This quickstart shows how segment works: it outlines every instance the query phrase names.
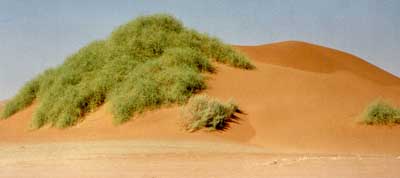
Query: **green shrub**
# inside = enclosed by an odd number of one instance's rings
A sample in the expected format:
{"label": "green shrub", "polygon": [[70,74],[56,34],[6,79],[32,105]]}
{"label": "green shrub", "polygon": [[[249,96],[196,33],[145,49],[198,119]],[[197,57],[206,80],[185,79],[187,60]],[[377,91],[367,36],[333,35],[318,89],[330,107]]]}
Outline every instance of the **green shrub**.
{"label": "green shrub", "polygon": [[172,16],[163,14],[158,14],[149,16],[142,16],[119,27],[106,39],[92,42],[67,58],[62,65],[46,71],[25,85],[14,98],[9,101],[1,114],[1,118],[7,118],[29,105],[37,98],[38,106],[34,113],[32,120],[32,127],[37,128],[49,123],[56,127],[67,127],[75,124],[87,113],[92,111],[105,102],[110,101],[111,110],[114,116],[115,123],[121,123],[128,120],[136,113],[174,103],[185,103],[190,96],[206,87],[202,73],[213,71],[212,60],[245,69],[254,68],[247,58],[233,50],[231,46],[224,44],[217,39],[184,27],[182,23]]}
{"label": "green shrub", "polygon": [[25,84],[20,90],[16,96],[12,98],[9,102],[7,102],[2,111],[2,118],[5,118],[10,116],[16,112],[22,109],[31,104],[36,97],[39,87],[38,80],[34,79]]}
{"label": "green shrub", "polygon": [[369,105],[366,110],[363,117],[366,124],[399,124],[400,122],[400,109],[392,106],[386,102],[382,101],[383,100],[378,100]]}
{"label": "green shrub", "polygon": [[234,114],[238,109],[237,105],[236,105],[231,101],[224,103],[216,99],[211,98],[205,95],[198,95],[193,97],[189,100],[187,105],[184,109],[184,113],[187,115],[188,121],[186,124],[189,131],[194,131],[203,128],[208,128],[214,130],[223,129],[228,121],[234,116]]}

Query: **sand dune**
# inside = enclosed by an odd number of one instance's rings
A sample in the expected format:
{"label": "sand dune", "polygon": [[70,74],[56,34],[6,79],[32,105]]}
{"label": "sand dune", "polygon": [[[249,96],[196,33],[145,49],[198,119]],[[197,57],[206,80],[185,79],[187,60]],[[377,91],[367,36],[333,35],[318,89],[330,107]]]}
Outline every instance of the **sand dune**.
{"label": "sand dune", "polygon": [[387,99],[400,106],[400,79],[352,55],[332,49],[306,43],[292,41],[258,46],[237,46],[236,48],[251,58],[258,69],[247,71],[222,65],[217,65],[217,73],[209,76],[207,94],[223,99],[234,98],[245,113],[238,115],[240,119],[230,124],[228,130],[221,132],[211,132],[202,131],[194,133],[188,133],[183,130],[181,124],[180,107],[173,106],[154,111],[147,112],[127,123],[119,126],[114,126],[111,121],[111,115],[106,104],[83,118],[82,122],[75,126],[67,129],[43,128],[35,131],[29,130],[29,125],[36,103],[6,120],[0,121],[0,144],[37,142],[55,142],[95,140],[141,139],[164,140],[196,140],[226,142],[260,146],[271,152],[288,153],[337,153],[378,154],[400,154],[400,148],[400,126],[368,126],[360,124],[357,120],[360,114],[368,103],[379,97]]}
{"label": "sand dune", "polygon": [[387,85],[400,85],[400,79],[393,75],[388,73],[381,69],[353,55],[333,49],[325,47],[297,41],[285,41],[287,42],[282,42],[257,46],[238,46],[237,48],[247,54],[253,59],[259,62],[276,65],[293,68],[299,70],[320,73],[332,73],[340,71],[346,71],[365,79],[371,80],[380,84]]}
{"label": "sand dune", "polygon": [[[65,129],[46,127],[36,130],[29,130],[30,119],[38,103],[35,103],[8,119],[0,121],[0,177],[168,177],[254,177],[398,177],[400,161],[400,126],[366,126],[358,122],[359,117],[366,105],[377,98],[384,98],[400,106],[400,79],[352,55],[331,49],[306,43],[292,41],[258,46],[236,46],[236,49],[249,56],[258,68],[248,71],[217,64],[216,74],[208,75],[208,88],[204,93],[224,100],[234,98],[244,113],[236,115],[240,118],[230,123],[226,131],[214,132],[201,131],[189,133],[183,129],[180,108],[176,106],[165,107],[158,110],[146,112],[125,124],[117,126],[112,124],[112,116],[108,109],[107,103],[95,111],[85,116],[80,123],[73,127]],[[0,108],[4,102],[0,102]]]}
{"label": "sand dune", "polygon": [[[252,47],[237,47],[256,61],[257,71],[243,72],[222,66],[220,68],[220,72],[211,83],[209,94],[223,98],[234,96],[248,114],[246,117],[256,134],[248,142],[262,145],[275,151],[281,151],[296,152],[300,150],[306,152],[332,152],[399,153],[400,145],[395,141],[400,135],[399,127],[375,127],[362,125],[357,122],[360,114],[367,104],[373,100],[380,97],[390,100],[396,104],[400,104],[400,87],[398,78],[371,65],[356,57],[330,49],[299,42],[285,42],[275,44]],[[325,56],[337,56],[330,64],[314,63],[309,63],[302,66],[291,58],[283,55],[284,51],[290,51],[297,55],[296,61],[315,61],[319,59],[323,60]],[[326,70],[323,72],[317,70]]]}

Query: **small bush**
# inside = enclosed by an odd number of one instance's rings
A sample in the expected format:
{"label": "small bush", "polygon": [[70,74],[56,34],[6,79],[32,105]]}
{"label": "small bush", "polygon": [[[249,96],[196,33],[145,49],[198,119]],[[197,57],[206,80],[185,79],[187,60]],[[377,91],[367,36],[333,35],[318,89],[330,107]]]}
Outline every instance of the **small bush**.
{"label": "small bush", "polygon": [[217,39],[184,27],[180,21],[169,15],[163,14],[149,15],[140,17],[117,28],[107,39],[95,41],[82,48],[76,53],[68,57],[62,65],[46,71],[26,84],[13,99],[8,102],[1,114],[1,118],[7,118],[29,105],[37,98],[38,106],[33,116],[32,123],[32,128],[38,128],[48,123],[61,128],[73,125],[83,116],[105,102],[110,100],[115,123],[121,123],[128,120],[135,114],[167,104],[174,103],[185,103],[191,95],[206,87],[202,73],[213,71],[212,60],[245,69],[254,68],[246,57],[234,51],[232,47],[223,43]]}
{"label": "small bush", "polygon": [[400,124],[400,109],[392,106],[386,102],[382,101],[383,100],[378,100],[369,105],[366,110],[363,117],[366,124]]}
{"label": "small bush", "polygon": [[208,128],[212,130],[216,130],[224,128],[228,120],[232,118],[234,114],[238,109],[237,105],[236,105],[231,101],[224,103],[216,99],[211,98],[205,95],[198,95],[193,97],[189,100],[187,105],[184,109],[184,113],[187,114],[188,122],[186,123],[188,131],[194,131],[203,128]]}

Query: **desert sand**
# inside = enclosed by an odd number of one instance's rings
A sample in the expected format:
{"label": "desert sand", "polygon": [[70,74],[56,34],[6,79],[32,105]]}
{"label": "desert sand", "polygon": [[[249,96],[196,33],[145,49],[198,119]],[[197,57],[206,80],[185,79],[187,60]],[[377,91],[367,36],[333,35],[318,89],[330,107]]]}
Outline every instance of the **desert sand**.
{"label": "desert sand", "polygon": [[383,98],[400,107],[400,79],[374,66],[355,56],[329,48],[302,42],[289,41],[257,46],[234,46],[249,57],[256,66],[255,70],[241,70],[217,63],[216,74],[207,74],[208,89],[203,93],[225,100],[233,98],[243,112],[223,131],[213,132],[201,131],[190,134],[184,130],[179,106],[171,106],[148,112],[134,118],[126,124],[116,126],[112,124],[112,116],[108,109],[108,103],[83,118],[81,122],[74,127],[63,129],[47,127],[36,130],[30,130],[29,125],[36,103],[7,119],[0,121],[0,177],[168,177],[400,177],[400,141],[400,126],[370,126],[359,123],[360,115],[369,103],[378,98]]}

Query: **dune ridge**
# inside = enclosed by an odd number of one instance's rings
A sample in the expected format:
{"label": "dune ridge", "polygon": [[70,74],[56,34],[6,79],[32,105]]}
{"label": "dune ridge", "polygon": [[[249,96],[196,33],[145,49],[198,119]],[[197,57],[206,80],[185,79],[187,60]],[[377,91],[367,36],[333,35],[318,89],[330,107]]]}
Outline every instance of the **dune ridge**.
{"label": "dune ridge", "polygon": [[53,128],[43,128],[32,132],[28,128],[31,116],[37,104],[35,103],[7,120],[0,121],[0,145],[12,142],[43,142],[87,140],[122,139],[148,139],[201,140],[236,143],[263,147],[271,152],[302,153],[347,153],[370,154],[400,154],[400,144],[397,140],[400,136],[400,126],[368,126],[358,123],[358,117],[368,103],[377,98],[384,98],[400,106],[400,79],[370,64],[355,56],[346,53],[320,46],[302,42],[290,41],[257,46],[234,46],[238,50],[248,56],[256,66],[256,70],[246,71],[227,66],[216,64],[216,74],[208,75],[208,88],[204,93],[224,100],[234,98],[243,112],[237,121],[230,123],[228,128],[221,132],[204,132],[186,133],[179,124],[181,119],[179,106],[172,106],[153,111],[147,112],[140,116],[136,116],[129,122],[120,126],[112,126],[112,117],[107,108],[107,103],[94,112],[90,113],[76,126],[62,130]]}
{"label": "dune ridge", "polygon": [[236,47],[254,59],[260,62],[293,68],[306,71],[326,73],[331,73],[341,71],[346,71],[354,73],[354,74],[381,84],[388,85],[400,85],[400,79],[397,77],[365,61],[358,57],[348,53],[341,51],[301,41],[286,41],[256,46],[238,46]]}

